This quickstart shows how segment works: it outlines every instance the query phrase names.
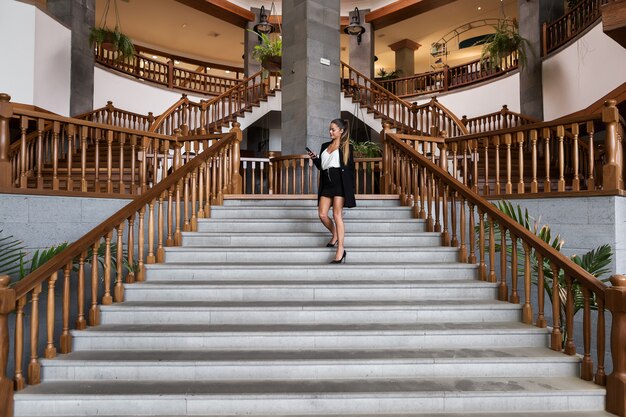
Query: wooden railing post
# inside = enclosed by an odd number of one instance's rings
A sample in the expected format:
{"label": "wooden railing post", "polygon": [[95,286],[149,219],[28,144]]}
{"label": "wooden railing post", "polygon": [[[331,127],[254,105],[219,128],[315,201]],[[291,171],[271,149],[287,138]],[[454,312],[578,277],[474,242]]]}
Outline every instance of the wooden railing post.
{"label": "wooden railing post", "polygon": [[381,184],[381,194],[389,194],[391,186],[390,181],[391,159],[391,151],[390,146],[386,137],[386,133],[391,130],[391,124],[386,121],[382,123],[383,128],[381,134],[383,145],[382,165]]}
{"label": "wooden railing post", "polygon": [[621,417],[626,416],[626,276],[622,275],[613,275],[610,280],[613,286],[608,288],[605,293],[605,297],[606,307],[612,312],[611,345],[611,354],[613,362],[613,372],[607,377],[606,392],[606,407],[608,411]]}
{"label": "wooden railing post", "polygon": [[240,126],[240,122],[233,122],[232,127],[231,132],[235,133],[236,139],[233,144],[232,166],[231,185],[231,194],[242,194],[242,177],[239,171],[240,167],[240,146],[243,136]]}
{"label": "wooden railing post", "polygon": [[616,100],[607,100],[602,112],[602,120],[606,126],[606,134],[605,145],[607,162],[603,167],[603,188],[605,191],[610,190],[615,190],[623,188],[621,173],[621,167],[619,163],[618,152],[618,134],[619,112],[616,106]]}
{"label": "wooden railing post", "polygon": [[0,93],[0,187],[11,187],[12,178],[11,177],[11,163],[9,155],[10,145],[10,138],[9,123],[13,113],[13,107],[10,101],[11,98],[8,94]]}
{"label": "wooden railing post", "polygon": [[16,295],[13,289],[7,288],[10,281],[9,275],[0,276],[0,417],[13,417],[13,381],[7,376],[9,348],[9,335],[8,314],[16,309]]}
{"label": "wooden railing post", "polygon": [[626,416],[626,276],[622,275],[613,275],[611,278],[612,287],[608,288],[605,293],[606,307],[610,310],[613,317],[613,322],[611,326],[611,353],[613,360],[613,372],[606,379],[606,409],[611,413],[616,414],[621,417]]}
{"label": "wooden railing post", "polygon": [[167,80],[168,84],[168,88],[173,88],[174,72],[174,63],[172,60],[168,60],[167,64],[168,68]]}

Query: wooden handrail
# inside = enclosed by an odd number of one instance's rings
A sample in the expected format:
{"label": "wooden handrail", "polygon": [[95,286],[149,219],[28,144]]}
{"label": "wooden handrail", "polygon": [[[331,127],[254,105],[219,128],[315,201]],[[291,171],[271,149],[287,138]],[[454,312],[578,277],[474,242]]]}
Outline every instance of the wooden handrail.
{"label": "wooden handrail", "polygon": [[611,0],[583,0],[561,17],[550,23],[544,23],[542,27],[542,35],[543,39],[542,46],[542,56],[546,56],[577,36],[599,19],[601,18],[601,13],[600,6],[606,4]]}
{"label": "wooden handrail", "polygon": [[507,105],[503,105],[502,109],[499,111],[471,118],[463,116],[461,120],[464,125],[468,128],[470,134],[482,132],[492,131],[539,122],[537,119],[509,110]]}
{"label": "wooden handrail", "polygon": [[74,116],[72,117],[79,119],[86,120],[98,123],[130,128],[137,130],[147,130],[154,121],[154,116],[152,112],[149,112],[145,115],[118,108],[114,106],[112,101],[107,101],[106,105],[100,108]]}

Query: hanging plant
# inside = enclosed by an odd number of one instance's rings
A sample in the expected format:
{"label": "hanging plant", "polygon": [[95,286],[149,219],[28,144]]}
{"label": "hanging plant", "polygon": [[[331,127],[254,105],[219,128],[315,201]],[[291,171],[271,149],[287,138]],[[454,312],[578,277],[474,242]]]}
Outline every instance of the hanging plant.
{"label": "hanging plant", "polygon": [[92,48],[104,49],[118,53],[120,58],[127,58],[135,55],[135,49],[132,40],[127,36],[121,32],[121,26],[117,6],[117,0],[114,0],[116,27],[112,30],[106,27],[106,23],[111,0],[107,0],[102,18],[98,27],[91,27],[89,35],[89,41]]}
{"label": "hanging plant", "polygon": [[500,21],[497,26],[493,26],[495,30],[494,34],[490,35],[485,39],[481,57],[481,61],[488,61],[494,68],[501,65],[504,60],[515,53],[520,69],[526,64],[527,58],[526,49],[529,45],[528,40],[522,37],[519,33],[518,24],[516,20],[509,20],[505,19]]}
{"label": "hanging plant", "polygon": [[261,40],[260,44],[254,46],[252,53],[252,57],[261,64],[264,69],[271,72],[280,72],[282,61],[282,40],[279,36],[272,40],[267,34],[251,31],[259,36]]}

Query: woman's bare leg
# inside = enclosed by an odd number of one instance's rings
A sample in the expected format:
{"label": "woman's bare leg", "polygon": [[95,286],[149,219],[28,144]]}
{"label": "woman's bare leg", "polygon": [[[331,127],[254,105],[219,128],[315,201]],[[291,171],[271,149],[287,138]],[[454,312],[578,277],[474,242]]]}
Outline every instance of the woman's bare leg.
{"label": "woman's bare leg", "polygon": [[339,260],[342,258],[344,251],[344,247],[345,229],[343,219],[343,215],[344,197],[333,197],[333,218],[335,223],[336,235],[338,240],[338,244],[336,253],[335,260]]}
{"label": "woman's bare leg", "polygon": [[332,237],[329,243],[333,243],[337,240],[337,236],[336,229],[332,221],[328,216],[328,214],[332,200],[328,197],[321,196],[319,201],[318,212],[319,217],[322,223],[331,233]]}

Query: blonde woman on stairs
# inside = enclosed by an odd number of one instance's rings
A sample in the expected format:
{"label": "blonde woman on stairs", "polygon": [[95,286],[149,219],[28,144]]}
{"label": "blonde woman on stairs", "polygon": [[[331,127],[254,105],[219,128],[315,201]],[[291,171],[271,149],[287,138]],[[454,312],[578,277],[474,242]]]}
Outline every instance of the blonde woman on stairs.
{"label": "blonde woman on stairs", "polygon": [[[329,134],[331,141],[322,144],[319,156],[307,148],[307,152],[315,165],[320,171],[320,185],[318,191],[318,214],[322,223],[331,233],[331,238],[326,247],[336,247],[336,254],[330,264],[337,264],[345,262],[347,253],[344,246],[345,230],[343,218],[343,207],[351,208],[356,206],[355,195],[355,182],[353,150],[349,137],[349,121],[342,119],[334,119],[329,125]],[[333,216],[332,221],[327,214],[332,204]]]}

